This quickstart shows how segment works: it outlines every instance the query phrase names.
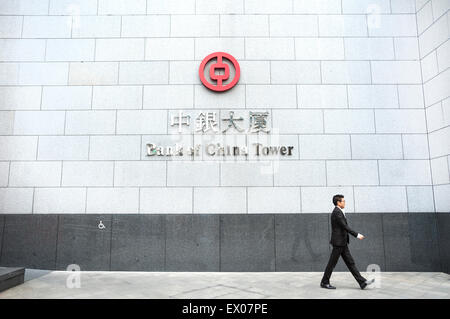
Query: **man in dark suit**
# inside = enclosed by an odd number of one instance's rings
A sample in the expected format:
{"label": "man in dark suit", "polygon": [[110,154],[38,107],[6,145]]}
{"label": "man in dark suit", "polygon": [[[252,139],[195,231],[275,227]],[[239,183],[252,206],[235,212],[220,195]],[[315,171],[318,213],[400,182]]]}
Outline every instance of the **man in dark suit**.
{"label": "man in dark suit", "polygon": [[373,283],[374,279],[368,281],[363,277],[361,275],[357,268],[348,248],[349,240],[349,233],[353,236],[361,240],[365,238],[363,235],[356,232],[348,226],[344,211],[345,205],[344,195],[337,195],[333,196],[333,203],[335,207],[331,215],[331,219],[332,233],[330,243],[333,247],[330,258],[325,270],[320,286],[327,289],[337,289],[329,283],[330,279],[333,270],[337,263],[341,255],[348,268],[362,289]]}

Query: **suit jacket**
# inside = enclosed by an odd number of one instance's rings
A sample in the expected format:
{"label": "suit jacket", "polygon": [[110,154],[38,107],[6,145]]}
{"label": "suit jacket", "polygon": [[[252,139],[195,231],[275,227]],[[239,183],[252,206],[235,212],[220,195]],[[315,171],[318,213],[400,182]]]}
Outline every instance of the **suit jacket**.
{"label": "suit jacket", "polygon": [[347,225],[347,221],[341,209],[337,207],[335,207],[331,215],[331,223],[332,231],[330,243],[334,246],[346,246],[349,242],[349,233],[355,237],[359,234],[353,230]]}

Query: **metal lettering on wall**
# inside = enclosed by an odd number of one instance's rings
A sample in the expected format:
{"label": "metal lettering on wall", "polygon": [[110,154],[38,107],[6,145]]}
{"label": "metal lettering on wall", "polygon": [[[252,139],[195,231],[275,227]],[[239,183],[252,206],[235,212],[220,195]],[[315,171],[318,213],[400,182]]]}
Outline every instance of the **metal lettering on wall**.
{"label": "metal lettering on wall", "polygon": [[[259,140],[266,141],[270,139],[271,130],[269,127],[270,119],[269,121],[270,113],[267,111],[248,111],[248,116],[236,115],[236,111],[228,111],[227,115],[220,118],[215,111],[198,112],[194,116],[181,110],[177,114],[172,114],[169,118],[169,125],[175,131],[175,135],[199,135],[206,138],[214,139],[214,136],[219,136],[225,139],[226,136],[233,136],[246,135],[256,137],[256,142],[250,143],[242,143],[239,145],[228,145],[218,142],[211,142],[199,143],[187,147],[181,143],[174,143],[174,145],[165,146],[150,142],[146,144],[147,151],[145,156],[181,156],[186,155],[199,156],[202,148],[207,156],[245,156],[249,155],[262,156],[289,156],[293,155],[294,146],[290,145],[283,145],[275,144],[266,145]],[[271,141],[275,139],[278,143],[279,136],[277,134],[272,136]],[[220,129],[220,123],[222,123],[222,129]],[[245,122],[249,123],[245,126]]]}

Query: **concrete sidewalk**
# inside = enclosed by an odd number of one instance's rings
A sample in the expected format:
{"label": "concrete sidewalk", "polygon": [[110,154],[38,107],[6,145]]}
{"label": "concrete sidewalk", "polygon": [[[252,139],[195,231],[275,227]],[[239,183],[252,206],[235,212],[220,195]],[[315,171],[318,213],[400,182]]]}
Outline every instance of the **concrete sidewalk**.
{"label": "concrete sidewalk", "polygon": [[450,275],[443,273],[391,272],[363,274],[366,278],[376,278],[376,285],[365,290],[361,290],[349,272],[336,272],[332,274],[331,283],[336,286],[337,290],[328,290],[320,288],[319,284],[322,274],[318,272],[81,272],[80,278],[81,288],[67,288],[67,278],[77,273],[60,271],[54,271],[37,275],[28,275],[29,280],[22,285],[0,293],[0,298],[171,298],[235,298],[239,299],[284,298],[400,298],[450,298]]}

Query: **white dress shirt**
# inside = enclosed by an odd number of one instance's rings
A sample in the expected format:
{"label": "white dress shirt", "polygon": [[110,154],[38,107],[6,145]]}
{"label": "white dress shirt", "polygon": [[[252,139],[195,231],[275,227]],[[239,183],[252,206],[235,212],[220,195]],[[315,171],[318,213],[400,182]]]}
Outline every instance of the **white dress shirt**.
{"label": "white dress shirt", "polygon": [[[357,238],[360,239],[361,239],[363,235],[359,233],[358,232]],[[337,206],[335,207],[338,207],[343,213],[345,217],[345,210]]]}

